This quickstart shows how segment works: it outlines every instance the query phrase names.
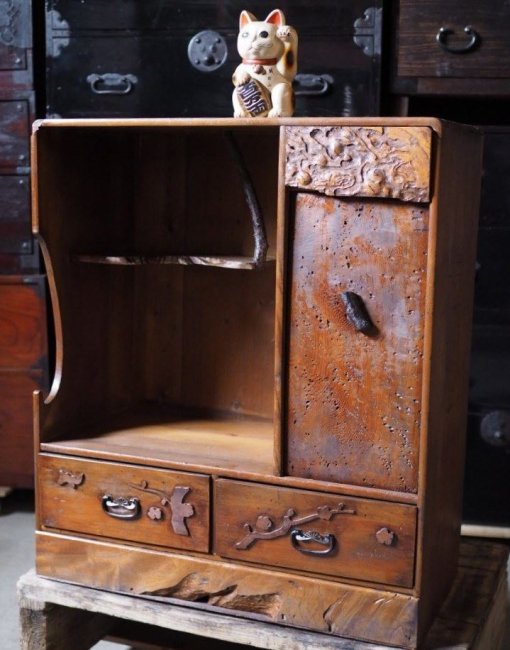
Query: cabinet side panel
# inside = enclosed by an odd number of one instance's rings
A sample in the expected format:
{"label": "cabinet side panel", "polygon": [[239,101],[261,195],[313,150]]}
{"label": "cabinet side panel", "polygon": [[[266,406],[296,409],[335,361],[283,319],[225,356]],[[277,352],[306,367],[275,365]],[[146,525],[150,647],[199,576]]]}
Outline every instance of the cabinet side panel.
{"label": "cabinet side panel", "polygon": [[[288,432],[287,469],[290,475],[416,493],[419,443],[424,301],[428,229],[428,208],[424,205],[398,203],[393,201],[340,199],[301,193],[296,196],[290,248],[292,260],[289,318]],[[371,332],[358,331],[348,317],[344,302],[347,291],[360,297],[373,324]]]}
{"label": "cabinet side panel", "polygon": [[420,542],[417,569],[417,585],[423,605],[420,616],[421,632],[429,625],[452,583],[455,571],[460,533],[461,508],[466,428],[470,346],[481,169],[481,137],[476,131],[452,125],[444,125],[438,152],[438,163],[436,175],[436,195],[431,206],[430,258],[434,260],[434,269],[429,278],[427,309],[428,321],[425,343],[426,357],[431,359],[425,370],[425,381],[429,388],[424,394],[424,410],[428,415],[421,454],[420,473],[420,513],[418,534]]}

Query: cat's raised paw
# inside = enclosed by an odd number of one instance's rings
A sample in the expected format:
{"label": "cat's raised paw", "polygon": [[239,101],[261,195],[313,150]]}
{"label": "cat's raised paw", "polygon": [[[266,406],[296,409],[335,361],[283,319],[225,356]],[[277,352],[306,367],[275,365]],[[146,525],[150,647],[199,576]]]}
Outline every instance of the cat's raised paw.
{"label": "cat's raised paw", "polygon": [[278,27],[276,34],[277,38],[285,42],[289,41],[291,36],[291,30],[290,26],[285,25]]}

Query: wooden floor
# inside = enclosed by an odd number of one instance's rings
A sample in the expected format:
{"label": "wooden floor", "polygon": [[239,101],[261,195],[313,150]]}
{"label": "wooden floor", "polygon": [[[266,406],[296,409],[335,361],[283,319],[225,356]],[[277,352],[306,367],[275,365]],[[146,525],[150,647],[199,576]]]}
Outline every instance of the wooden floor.
{"label": "wooden floor", "polygon": [[[212,611],[210,607],[196,603],[186,606],[181,601],[124,595],[81,587],[40,578],[31,571],[19,579],[18,588],[22,637],[21,650],[87,650],[102,638],[111,637],[131,642],[141,650],[178,647],[182,650],[233,650],[248,646],[273,650],[388,650],[386,646],[365,643],[243,618],[219,609]],[[422,650],[507,650],[502,646],[507,612],[507,567],[508,550],[506,546],[470,541],[462,543],[456,582],[429,634]]]}

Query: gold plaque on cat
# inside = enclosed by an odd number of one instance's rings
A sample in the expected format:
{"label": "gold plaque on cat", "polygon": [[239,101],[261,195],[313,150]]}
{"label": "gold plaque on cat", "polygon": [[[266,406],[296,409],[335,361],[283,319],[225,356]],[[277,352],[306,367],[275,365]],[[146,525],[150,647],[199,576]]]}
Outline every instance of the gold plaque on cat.
{"label": "gold plaque on cat", "polygon": [[239,102],[248,115],[252,117],[261,117],[266,116],[271,109],[271,104],[269,92],[263,85],[254,78],[250,78],[248,82],[241,85],[237,86],[236,91]]}

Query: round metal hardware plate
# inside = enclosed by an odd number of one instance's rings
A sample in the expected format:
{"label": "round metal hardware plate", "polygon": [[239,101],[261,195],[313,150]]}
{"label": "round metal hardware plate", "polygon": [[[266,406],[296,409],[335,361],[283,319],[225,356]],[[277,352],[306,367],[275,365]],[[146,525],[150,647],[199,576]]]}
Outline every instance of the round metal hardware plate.
{"label": "round metal hardware plate", "polygon": [[196,69],[202,72],[212,72],[218,69],[226,62],[228,53],[226,42],[222,36],[216,32],[211,30],[206,30],[198,33],[191,38],[188,47],[188,57],[192,66]]}

